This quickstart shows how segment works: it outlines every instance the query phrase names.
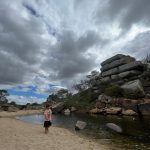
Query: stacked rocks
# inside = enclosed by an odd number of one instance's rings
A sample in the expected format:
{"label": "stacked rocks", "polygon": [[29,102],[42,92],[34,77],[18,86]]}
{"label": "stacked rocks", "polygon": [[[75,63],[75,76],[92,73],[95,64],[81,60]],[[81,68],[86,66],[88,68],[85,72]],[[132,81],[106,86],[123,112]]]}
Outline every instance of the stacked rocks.
{"label": "stacked rocks", "polygon": [[120,54],[118,54],[108,59],[101,63],[101,78],[102,76],[101,82],[114,82],[122,84],[128,81],[131,81],[139,78],[139,75],[141,75],[143,71],[144,67],[144,66],[140,61],[136,61],[133,57]]}

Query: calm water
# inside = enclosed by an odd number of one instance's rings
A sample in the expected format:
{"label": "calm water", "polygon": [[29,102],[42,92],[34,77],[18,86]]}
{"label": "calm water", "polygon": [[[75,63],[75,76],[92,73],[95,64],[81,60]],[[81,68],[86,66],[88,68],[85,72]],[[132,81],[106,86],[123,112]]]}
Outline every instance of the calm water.
{"label": "calm water", "polygon": [[[136,150],[150,150],[150,117],[140,119],[137,117],[128,117],[108,116],[92,116],[85,114],[72,114],[68,116],[60,114],[56,114],[58,115],[53,115],[53,126],[63,127],[68,129],[72,131],[74,130],[74,126],[77,120],[81,120],[87,122],[87,127],[83,130],[78,132],[79,135],[82,135],[93,139],[93,138],[98,142],[102,144],[108,144],[116,147],[115,149]],[[17,119],[42,125],[44,120],[43,115],[31,115],[29,116],[23,116],[17,117]],[[113,131],[112,131],[106,127],[106,123],[114,123],[118,125],[123,129],[123,133],[119,134]]]}

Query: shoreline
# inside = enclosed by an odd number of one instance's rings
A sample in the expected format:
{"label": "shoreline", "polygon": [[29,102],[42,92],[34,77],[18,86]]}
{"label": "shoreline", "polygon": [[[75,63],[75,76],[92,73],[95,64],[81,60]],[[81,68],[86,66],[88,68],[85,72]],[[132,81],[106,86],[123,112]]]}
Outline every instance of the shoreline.
{"label": "shoreline", "polygon": [[[45,135],[44,132],[43,126],[26,122],[19,120],[18,121],[15,117],[20,115],[41,114],[43,110],[22,110],[24,111],[12,112],[0,112],[0,138],[3,140],[0,140],[0,149],[7,150],[11,149],[12,150],[25,150],[29,149],[34,150],[49,150],[50,148],[53,150],[71,150],[69,149],[76,150],[115,150],[111,147],[110,149],[109,145],[104,145],[97,143],[94,139],[90,139],[85,137],[83,137],[75,133],[73,133],[67,129],[52,126],[50,129],[49,134]],[[9,143],[7,142],[10,141]]]}
{"label": "shoreline", "polygon": [[17,116],[27,115],[38,114],[42,114],[43,112],[43,110],[20,110],[15,112],[1,111],[0,114],[0,118],[13,118]]}

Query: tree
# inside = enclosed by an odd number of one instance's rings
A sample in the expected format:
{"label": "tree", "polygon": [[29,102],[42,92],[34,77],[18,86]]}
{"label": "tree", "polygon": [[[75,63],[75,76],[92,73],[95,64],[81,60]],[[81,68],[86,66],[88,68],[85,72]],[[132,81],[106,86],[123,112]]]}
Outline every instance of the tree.
{"label": "tree", "polygon": [[7,90],[1,89],[0,92],[0,102],[3,103],[7,103],[8,101],[6,97],[9,96],[9,92],[8,94]]}
{"label": "tree", "polygon": [[11,100],[10,105],[16,106],[17,105],[16,102],[12,101]]}
{"label": "tree", "polygon": [[148,55],[143,59],[144,64],[150,63],[150,54],[146,54]]}
{"label": "tree", "polygon": [[84,90],[88,89],[88,84],[87,80],[81,80],[80,83],[73,85],[73,88],[78,91],[80,92]]}
{"label": "tree", "polygon": [[70,94],[67,89],[62,89],[64,88],[60,89],[54,94],[54,93],[48,96],[47,101],[48,102],[55,102],[53,101],[57,102],[55,101],[61,101],[71,96],[71,92]]}
{"label": "tree", "polygon": [[52,94],[48,96],[47,100],[48,102],[57,101],[58,100],[58,96],[56,94]]}
{"label": "tree", "polygon": [[97,83],[97,81],[96,81],[99,77],[99,72],[96,70],[95,70],[91,72],[91,74],[86,76],[88,80],[87,79],[87,84],[89,88],[93,86],[93,85]]}
{"label": "tree", "polygon": [[61,99],[62,98],[66,98],[68,95],[68,90],[66,89],[61,89],[57,91],[56,95]]}
{"label": "tree", "polygon": [[80,92],[92,87],[94,83],[95,85],[97,81],[96,80],[98,77],[99,79],[99,72],[95,70],[90,73],[92,74],[87,75],[85,80],[81,80],[80,83],[73,85],[73,88],[78,91]]}
{"label": "tree", "polygon": [[9,92],[8,94],[7,90],[2,89],[1,91],[0,89],[0,94],[1,98],[3,96],[9,96]]}

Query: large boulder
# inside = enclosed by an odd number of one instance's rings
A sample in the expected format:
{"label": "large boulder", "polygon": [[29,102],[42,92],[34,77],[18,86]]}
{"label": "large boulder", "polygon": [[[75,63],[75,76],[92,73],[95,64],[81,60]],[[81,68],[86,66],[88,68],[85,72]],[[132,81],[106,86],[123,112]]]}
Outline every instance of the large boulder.
{"label": "large boulder", "polygon": [[117,125],[113,123],[107,123],[106,126],[112,130],[118,132],[118,133],[122,133],[122,131],[121,127],[120,127]]}
{"label": "large boulder", "polygon": [[119,74],[118,73],[118,78],[122,78],[121,79],[130,77],[137,76],[141,74],[141,71],[133,70],[129,71],[126,71]]}
{"label": "large boulder", "polygon": [[122,108],[118,107],[111,107],[106,109],[106,114],[111,115],[116,115],[121,114],[122,110]]}
{"label": "large boulder", "polygon": [[134,111],[130,109],[126,110],[123,110],[122,113],[123,115],[130,116],[137,116],[138,114]]}
{"label": "large boulder", "polygon": [[144,99],[143,102],[146,103],[150,103],[150,99]]}
{"label": "large boulder", "polygon": [[107,96],[103,94],[102,94],[98,96],[98,100],[99,102],[110,103],[113,101],[113,98],[109,96]]}
{"label": "large boulder", "polygon": [[89,111],[91,112],[89,113],[94,114],[99,114],[104,113],[104,109],[95,108]]}
{"label": "large boulder", "polygon": [[108,71],[102,72],[102,75],[101,73],[102,77],[110,76],[118,73],[118,68],[114,68],[109,70]]}
{"label": "large boulder", "polygon": [[127,71],[134,70],[143,71],[144,65],[140,62],[142,61],[135,61],[130,63],[129,63],[118,67],[118,71],[119,73]]}
{"label": "large boulder", "polygon": [[131,109],[137,112],[137,105],[144,102],[143,101],[142,99],[134,100],[136,99],[129,99],[124,98],[120,99],[120,100],[122,104],[122,107],[126,109]]}
{"label": "large boulder", "polygon": [[71,107],[70,111],[73,112],[77,111],[78,110],[74,107]]}
{"label": "large boulder", "polygon": [[101,66],[103,66],[112,62],[116,60],[118,60],[125,57],[126,56],[122,54],[118,54],[106,60],[101,63]]}
{"label": "large boulder", "polygon": [[71,113],[69,109],[65,109],[64,112],[65,115],[70,115],[70,113]]}
{"label": "large boulder", "polygon": [[111,75],[111,80],[118,80],[119,78],[118,74],[116,75]]}
{"label": "large boulder", "polygon": [[101,79],[102,84],[103,83],[108,82],[112,79],[109,77],[105,77]]}
{"label": "large boulder", "polygon": [[86,122],[82,121],[77,121],[76,125],[75,126],[75,130],[81,130],[85,128],[87,124]]}
{"label": "large boulder", "polygon": [[142,74],[142,72],[140,71],[134,70],[130,70],[132,71],[126,71],[118,74],[112,75],[111,76],[111,80],[116,81],[124,79],[127,79],[133,77],[136,79],[138,79],[138,75]]}
{"label": "large boulder", "polygon": [[150,115],[150,103],[143,103],[138,105],[139,110],[142,115]]}
{"label": "large boulder", "polygon": [[116,67],[129,63],[135,61],[135,58],[128,56],[126,56],[118,60],[116,60],[108,64],[104,65],[101,69],[102,73],[103,72]]}
{"label": "large boulder", "polygon": [[128,82],[121,86],[122,90],[123,88],[123,93],[125,97],[132,98],[138,98],[146,96],[145,95],[143,87],[140,80],[136,80]]}
{"label": "large boulder", "polygon": [[52,109],[53,113],[60,113],[64,108],[65,107],[64,102],[58,102],[60,103],[56,103],[56,104],[52,106]]}
{"label": "large boulder", "polygon": [[97,101],[95,105],[97,107],[95,108],[102,109],[100,108],[105,108],[107,104],[105,102]]}

